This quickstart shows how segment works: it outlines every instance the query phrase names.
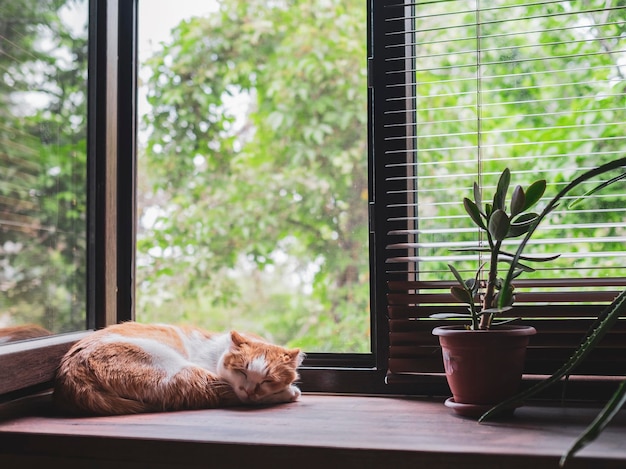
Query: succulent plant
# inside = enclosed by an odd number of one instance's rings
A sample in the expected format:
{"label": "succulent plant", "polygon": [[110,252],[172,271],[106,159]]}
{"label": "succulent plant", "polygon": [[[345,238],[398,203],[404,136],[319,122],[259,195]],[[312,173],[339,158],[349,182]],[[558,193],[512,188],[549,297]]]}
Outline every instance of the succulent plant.
{"label": "succulent plant", "polygon": [[535,271],[526,263],[531,262],[545,262],[556,259],[558,255],[543,257],[517,256],[513,253],[503,250],[503,243],[506,239],[519,237],[528,233],[540,216],[531,210],[539,201],[545,192],[546,180],[537,180],[524,189],[520,184],[514,187],[509,204],[507,208],[507,195],[509,190],[511,177],[510,169],[506,168],[500,175],[493,198],[485,202],[478,183],[474,182],[473,189],[473,200],[467,197],[463,199],[464,208],[473,222],[485,235],[487,244],[455,250],[467,252],[488,253],[489,260],[480,265],[472,279],[464,279],[461,274],[453,265],[448,265],[458,283],[451,288],[452,296],[468,305],[471,329],[490,329],[494,324],[494,316],[510,309],[514,300],[514,287],[510,282],[504,285],[503,279],[498,276],[500,263],[514,264],[513,279],[525,272]]}

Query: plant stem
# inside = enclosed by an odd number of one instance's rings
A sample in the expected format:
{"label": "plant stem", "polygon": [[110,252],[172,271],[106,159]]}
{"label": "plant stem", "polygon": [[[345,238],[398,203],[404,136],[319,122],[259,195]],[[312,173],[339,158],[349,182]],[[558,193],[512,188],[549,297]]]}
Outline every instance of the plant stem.
{"label": "plant stem", "polygon": [[[493,307],[498,270],[497,269],[498,256],[503,241],[497,241],[491,251],[490,265],[487,282],[487,286],[483,300],[482,309],[485,310]],[[481,316],[479,325],[479,329],[489,329],[493,318],[493,313],[488,313]]]}

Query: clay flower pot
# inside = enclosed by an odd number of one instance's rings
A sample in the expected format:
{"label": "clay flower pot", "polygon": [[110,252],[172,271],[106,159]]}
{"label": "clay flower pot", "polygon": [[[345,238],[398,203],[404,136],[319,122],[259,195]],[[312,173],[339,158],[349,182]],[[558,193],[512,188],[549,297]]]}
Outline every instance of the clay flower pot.
{"label": "clay flower pot", "polygon": [[442,326],[434,329],[433,334],[438,336],[442,350],[445,372],[453,397],[447,400],[446,405],[462,416],[478,417],[488,410],[494,405],[515,394],[518,390],[521,380],[529,337],[537,332],[531,326],[503,326],[489,330],[467,330],[462,326]]}

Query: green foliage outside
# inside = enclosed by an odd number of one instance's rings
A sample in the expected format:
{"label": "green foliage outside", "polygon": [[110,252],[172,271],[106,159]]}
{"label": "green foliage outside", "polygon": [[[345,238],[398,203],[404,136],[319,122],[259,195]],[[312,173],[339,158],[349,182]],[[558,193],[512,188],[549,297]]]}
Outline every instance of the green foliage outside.
{"label": "green foliage outside", "polygon": [[[147,84],[150,109],[143,122],[150,139],[141,153],[140,164],[143,206],[159,206],[159,217],[154,225],[138,232],[138,318],[142,320],[183,321],[213,329],[236,328],[253,331],[276,341],[302,347],[309,351],[369,351],[369,290],[367,222],[366,4],[360,1],[270,2],[240,0],[220,2],[220,11],[207,17],[187,19],[174,28],[172,41],[144,65],[153,73]],[[245,114],[237,116],[227,106],[233,95],[248,102]]]}
{"label": "green foliage outside", "polygon": [[[0,0],[0,321],[0,327],[31,323],[36,323],[55,333],[85,329],[86,224],[86,120],[87,18],[86,2],[58,0]],[[83,28],[70,27],[64,18],[79,18],[82,11]]]}

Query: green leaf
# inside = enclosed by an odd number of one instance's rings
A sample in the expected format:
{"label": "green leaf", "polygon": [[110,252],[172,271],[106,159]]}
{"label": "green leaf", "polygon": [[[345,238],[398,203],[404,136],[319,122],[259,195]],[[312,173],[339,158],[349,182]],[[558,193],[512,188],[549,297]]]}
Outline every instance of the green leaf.
{"label": "green leaf", "polygon": [[547,184],[545,180],[538,180],[531,184],[525,192],[525,204],[522,211],[526,211],[537,203],[541,198],[545,192]]}
{"label": "green leaf", "polygon": [[493,211],[493,207],[492,204],[488,203],[486,203],[485,206],[485,214],[487,219],[489,219]]}
{"label": "green leaf", "polygon": [[506,198],[510,182],[510,170],[506,167],[499,178],[496,191],[494,195],[493,206],[494,210],[505,210]]}
{"label": "green leaf", "polygon": [[455,267],[450,264],[448,264],[448,266],[451,271],[460,285],[465,285],[465,281],[462,277],[461,275]]}
{"label": "green leaf", "polygon": [[615,300],[602,311],[593,326],[587,333],[579,346],[576,350],[563,365],[548,378],[540,382],[504,401],[491,409],[480,417],[479,422],[482,422],[505,410],[508,410],[521,403],[552,385],[558,382],[565,376],[570,374],[589,354],[605,335],[610,330],[620,317],[626,314],[626,290],[623,290]]}
{"label": "green leaf", "polygon": [[494,240],[501,241],[506,238],[509,231],[510,225],[509,217],[507,215],[502,209],[498,209],[494,211],[489,220],[489,225],[488,230]]}
{"label": "green leaf", "polygon": [[568,205],[568,210],[574,207],[580,203],[585,199],[591,195],[612,184],[621,180],[626,179],[626,173],[624,173],[609,180],[608,180],[588,191],[584,194],[576,199]]}
{"label": "green leaf", "polygon": [[574,443],[562,457],[559,464],[562,468],[568,460],[578,451],[596,439],[606,426],[617,414],[626,403],[626,380],[624,380],[602,410],[586,430],[578,437]]}
{"label": "green leaf", "polygon": [[519,185],[517,185],[514,190],[512,195],[510,211],[511,211],[511,217],[515,216],[524,210],[525,206],[525,194],[523,188]]}
{"label": "green leaf", "polygon": [[507,234],[507,238],[516,237],[526,233],[532,226],[535,222],[539,215],[535,213],[523,213],[513,221],[512,221],[509,233]]}
{"label": "green leaf", "polygon": [[465,280],[464,284],[467,290],[471,292],[472,292],[472,296],[477,292],[479,283],[476,278],[473,278]]}
{"label": "green leaf", "polygon": [[495,309],[509,307],[513,304],[514,298],[513,292],[513,288],[507,288],[498,292],[498,300],[496,304],[504,306],[499,306]]}
{"label": "green leaf", "polygon": [[482,207],[482,197],[481,192],[479,186],[477,182],[474,182],[473,186],[473,190],[474,198],[475,203],[479,209]]}
{"label": "green leaf", "polygon": [[473,299],[470,293],[464,288],[456,286],[452,286],[450,290],[451,293],[453,297],[464,303],[465,303],[469,304],[473,302]]}
{"label": "green leaf", "polygon": [[476,225],[485,230],[488,230],[482,219],[480,211],[475,203],[468,198],[464,198],[463,203],[466,211],[469,215]]}

